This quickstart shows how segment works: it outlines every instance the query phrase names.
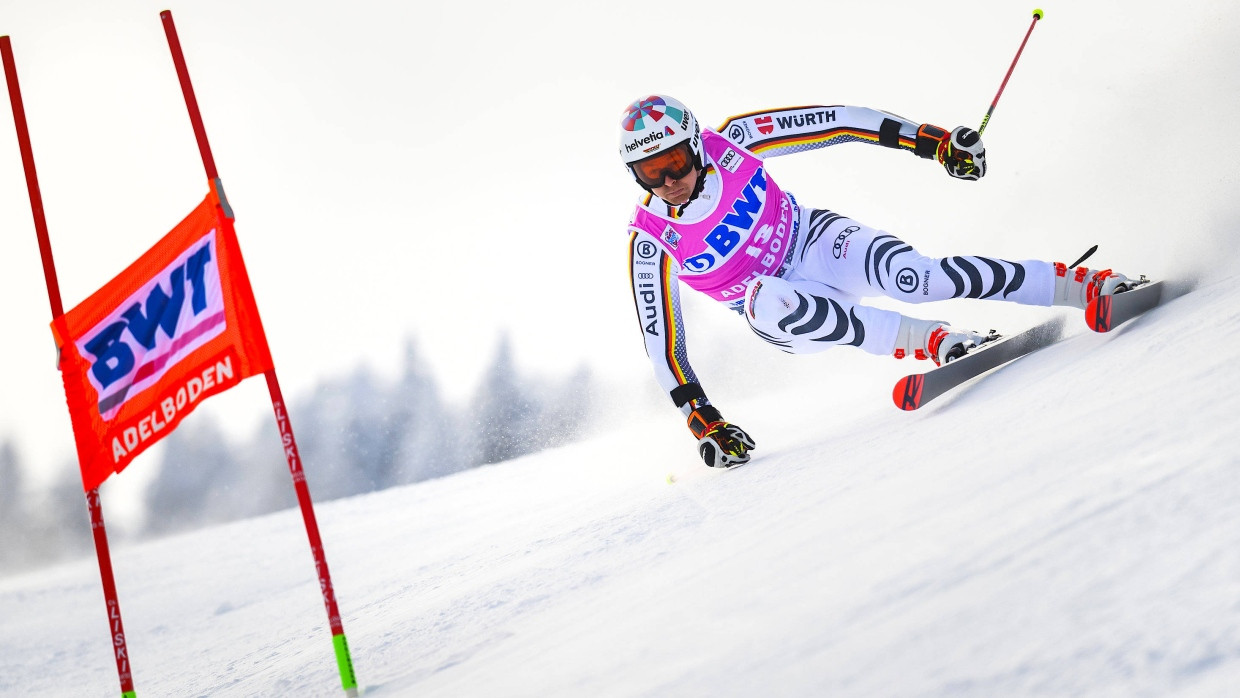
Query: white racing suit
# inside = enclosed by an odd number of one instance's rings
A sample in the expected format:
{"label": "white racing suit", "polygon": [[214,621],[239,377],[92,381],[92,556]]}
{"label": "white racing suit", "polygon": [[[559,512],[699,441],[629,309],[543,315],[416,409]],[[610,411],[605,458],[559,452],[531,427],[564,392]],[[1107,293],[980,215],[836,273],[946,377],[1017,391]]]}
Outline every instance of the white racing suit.
{"label": "white racing suit", "polygon": [[925,257],[899,238],[833,212],[802,207],[791,194],[782,191],[764,170],[765,158],[857,140],[926,155],[917,145],[917,123],[874,109],[843,106],[808,106],[747,114],[728,119],[717,131],[703,130],[705,175],[695,198],[678,208],[648,194],[637,206],[630,222],[630,274],[636,308],[646,348],[658,381],[685,415],[709,402],[689,362],[679,300],[681,282],[742,313],[755,334],[790,353],[813,353],[837,345],[852,345],[870,353],[893,355],[901,314],[860,304],[862,298],[882,295],[912,303],[967,297],[1051,306],[1057,270],[1050,262],[1031,260],[1015,262],[979,256]]}

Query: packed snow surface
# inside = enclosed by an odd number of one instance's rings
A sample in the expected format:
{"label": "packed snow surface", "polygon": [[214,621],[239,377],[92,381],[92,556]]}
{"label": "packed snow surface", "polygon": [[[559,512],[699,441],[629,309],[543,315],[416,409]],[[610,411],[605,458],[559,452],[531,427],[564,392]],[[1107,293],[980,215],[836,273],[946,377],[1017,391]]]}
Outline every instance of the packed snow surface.
{"label": "packed snow surface", "polygon": [[[856,366],[809,390],[746,401],[730,410],[759,442],[753,463],[729,472],[698,466],[686,433],[663,413],[649,423],[568,447],[420,484],[318,505],[319,519],[358,679],[366,696],[809,696],[1228,695],[1240,682],[1240,459],[1234,447],[1240,400],[1240,285],[1234,277],[1205,282],[1177,281],[1179,296],[1107,336],[1094,334],[1075,321],[1065,340],[965,386],[914,414],[894,409],[888,393],[899,370],[925,366],[859,357]],[[138,695],[341,695],[330,635],[299,513],[291,511],[114,550],[114,565]],[[88,560],[0,580],[0,695],[115,696],[117,683],[96,564]]]}
{"label": "packed snow surface", "polygon": [[[596,439],[402,488],[317,504],[318,519],[358,679],[366,696],[861,696],[1240,696],[1240,243],[1240,142],[1220,130],[1240,113],[1236,3],[1106,2],[1050,6],[985,132],[990,172],[982,183],[959,183],[909,154],[855,144],[777,160],[771,174],[804,205],[832,209],[898,235],[927,255],[977,254],[1067,262],[1095,242],[1103,247],[1089,263],[1168,280],[1177,290],[1156,310],[1108,335],[1093,335],[1071,311],[962,300],[901,310],[973,328],[1014,332],[1058,313],[1069,319],[1067,338],[908,414],[890,404],[896,378],[927,366],[839,350],[791,358],[765,347],[737,318],[695,294],[683,294],[694,366],[713,401],[758,442],[753,463],[724,473],[702,467],[674,407],[639,410],[600,400]],[[704,60],[673,48],[634,57],[635,18],[562,2],[525,4],[365,3],[351,12],[326,4],[228,1],[174,9],[288,395],[364,358],[397,354],[412,330],[448,383],[468,394],[471,356],[505,326],[547,366],[573,366],[584,355],[635,394],[654,385],[638,340],[624,267],[624,221],[638,190],[613,160],[617,111],[632,98],[664,90],[686,101],[707,127],[737,113],[796,104],[859,104],[946,126],[978,123],[1030,17],[1004,3],[966,2],[927,31],[922,2],[780,4],[778,34],[753,61],[725,56],[751,38],[751,3],[666,4],[658,19],[711,46]],[[156,17],[106,3],[9,3],[0,30],[13,35],[66,302],[83,298],[131,261],[202,195],[201,173]],[[298,510],[112,549],[111,553],[138,696],[341,696],[326,615]],[[86,559],[0,579],[0,696],[112,696],[120,693],[96,562]],[[5,322],[0,418],[34,446],[67,438],[69,423],[51,363],[41,279],[15,138],[0,139]],[[106,516],[125,519],[123,489],[141,475],[133,471],[102,485]],[[306,462],[309,485],[326,495],[330,463]],[[544,227],[533,244],[521,224]]]}

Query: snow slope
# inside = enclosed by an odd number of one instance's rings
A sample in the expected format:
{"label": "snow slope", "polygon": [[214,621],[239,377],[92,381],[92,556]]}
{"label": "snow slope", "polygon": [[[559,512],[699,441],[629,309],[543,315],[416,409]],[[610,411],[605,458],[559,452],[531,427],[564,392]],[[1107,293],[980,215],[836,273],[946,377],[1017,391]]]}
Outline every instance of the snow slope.
{"label": "snow slope", "polygon": [[[1078,322],[1067,339],[909,415],[891,407],[887,392],[903,364],[864,357],[810,394],[774,395],[731,408],[759,442],[754,463],[727,473],[697,467],[687,434],[664,413],[643,428],[417,485],[319,505],[319,517],[359,680],[366,695],[387,696],[1039,696],[1224,696],[1240,685],[1240,461],[1234,448],[1240,389],[1240,276],[1225,275],[1197,286],[1109,336],[1091,334]],[[138,695],[340,696],[327,627],[298,513],[287,512],[114,551],[117,578]],[[95,562],[91,560],[0,580],[0,695],[117,695]]]}

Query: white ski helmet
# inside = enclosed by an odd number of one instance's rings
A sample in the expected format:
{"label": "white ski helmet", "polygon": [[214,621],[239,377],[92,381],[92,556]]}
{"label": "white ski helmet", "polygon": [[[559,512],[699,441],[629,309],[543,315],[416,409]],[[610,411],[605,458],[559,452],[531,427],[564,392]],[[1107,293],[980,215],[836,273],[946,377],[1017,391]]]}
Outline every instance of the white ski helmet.
{"label": "white ski helmet", "polygon": [[687,141],[697,167],[701,170],[703,163],[702,141],[698,122],[690,111],[680,101],[665,95],[651,95],[634,102],[627,107],[622,115],[619,151],[627,170],[643,187],[650,188],[638,178],[632,167],[633,163],[668,150],[681,143]]}

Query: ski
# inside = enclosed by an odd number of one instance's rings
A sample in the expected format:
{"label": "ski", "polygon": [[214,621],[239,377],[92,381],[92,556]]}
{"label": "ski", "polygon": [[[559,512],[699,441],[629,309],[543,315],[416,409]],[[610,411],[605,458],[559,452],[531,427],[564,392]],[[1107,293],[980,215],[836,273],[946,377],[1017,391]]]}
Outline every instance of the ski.
{"label": "ski", "polygon": [[1160,303],[1163,285],[1160,280],[1140,285],[1131,290],[1108,296],[1100,296],[1089,303],[1085,312],[1085,319],[1090,328],[1097,332],[1108,332],[1123,323],[1142,314]]}
{"label": "ski", "polygon": [[1062,318],[1054,318],[1015,335],[985,343],[961,357],[924,373],[905,376],[898,381],[893,390],[893,400],[896,406],[907,411],[915,410],[965,382],[986,372],[1058,341],[1061,337],[1064,323]]}

